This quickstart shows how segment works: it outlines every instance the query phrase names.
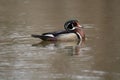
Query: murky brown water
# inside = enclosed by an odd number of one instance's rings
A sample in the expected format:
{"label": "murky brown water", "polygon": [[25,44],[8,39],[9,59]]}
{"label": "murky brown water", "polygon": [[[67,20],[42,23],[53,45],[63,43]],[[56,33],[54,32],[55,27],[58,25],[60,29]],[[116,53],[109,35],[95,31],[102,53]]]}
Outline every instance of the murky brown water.
{"label": "murky brown water", "polygon": [[[120,78],[120,40],[119,29],[120,31],[120,9],[119,0],[107,0],[109,1],[103,0],[63,0],[0,0],[0,80],[119,80]],[[83,26],[86,33],[86,39],[85,43],[81,43],[73,42],[55,42],[57,43],[42,42],[38,39],[35,39],[29,36],[32,34],[40,34],[44,32],[53,31],[63,29],[63,25],[65,21],[70,19],[78,19]]]}

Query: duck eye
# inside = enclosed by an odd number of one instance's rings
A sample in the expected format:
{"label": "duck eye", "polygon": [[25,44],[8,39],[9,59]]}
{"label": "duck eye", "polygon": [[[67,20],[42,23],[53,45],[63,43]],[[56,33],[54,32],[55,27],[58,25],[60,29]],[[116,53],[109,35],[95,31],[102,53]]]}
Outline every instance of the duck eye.
{"label": "duck eye", "polygon": [[67,28],[71,30],[72,28],[73,30],[73,24],[69,24]]}

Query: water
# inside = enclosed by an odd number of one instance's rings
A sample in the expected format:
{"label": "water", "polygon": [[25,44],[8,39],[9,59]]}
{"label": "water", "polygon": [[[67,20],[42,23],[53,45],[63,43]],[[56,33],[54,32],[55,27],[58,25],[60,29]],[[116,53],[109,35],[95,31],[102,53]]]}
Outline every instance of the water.
{"label": "water", "polygon": [[[120,40],[119,34],[120,24],[120,11],[119,0],[111,0],[107,1],[99,0],[88,0],[90,1],[82,0],[43,0],[0,0],[0,80],[119,80],[120,78],[120,44],[119,40]],[[78,19],[81,25],[83,25],[86,33],[86,41],[78,43],[79,42],[57,42],[53,43],[49,42],[41,42],[41,40],[32,38],[30,35],[34,33],[35,34],[40,34],[44,32],[60,30],[63,29],[63,26],[66,20],[70,19]]]}

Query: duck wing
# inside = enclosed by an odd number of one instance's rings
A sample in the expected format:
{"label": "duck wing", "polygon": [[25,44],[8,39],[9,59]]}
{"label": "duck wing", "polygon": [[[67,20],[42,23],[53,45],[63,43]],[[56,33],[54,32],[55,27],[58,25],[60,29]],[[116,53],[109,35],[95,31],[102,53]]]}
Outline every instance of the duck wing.
{"label": "duck wing", "polygon": [[63,31],[58,31],[45,33],[44,33],[40,35],[34,34],[30,35],[35,38],[39,38],[45,41],[53,41],[57,40],[56,37],[57,36],[61,34],[64,34],[69,33],[65,30],[61,30]]}

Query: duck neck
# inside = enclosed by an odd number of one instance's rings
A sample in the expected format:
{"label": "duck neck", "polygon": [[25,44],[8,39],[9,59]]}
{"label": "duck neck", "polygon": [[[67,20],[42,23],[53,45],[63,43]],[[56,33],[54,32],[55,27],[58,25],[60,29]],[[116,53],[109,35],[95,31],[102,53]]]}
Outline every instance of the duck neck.
{"label": "duck neck", "polygon": [[85,35],[84,31],[80,28],[81,29],[75,29],[75,32],[81,40],[85,40]]}

